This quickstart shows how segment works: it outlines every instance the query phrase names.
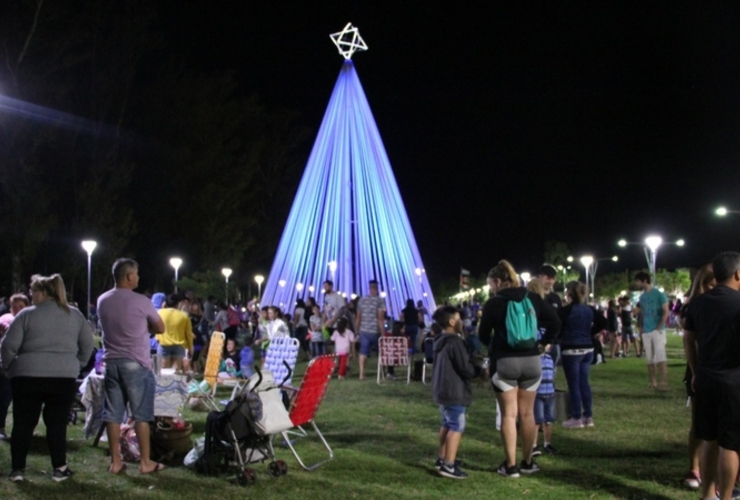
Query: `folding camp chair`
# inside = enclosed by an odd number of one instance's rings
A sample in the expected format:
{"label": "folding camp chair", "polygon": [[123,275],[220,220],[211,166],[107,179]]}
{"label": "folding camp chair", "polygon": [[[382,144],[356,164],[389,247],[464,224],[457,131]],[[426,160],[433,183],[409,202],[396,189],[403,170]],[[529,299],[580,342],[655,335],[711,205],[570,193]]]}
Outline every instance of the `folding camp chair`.
{"label": "folding camp chair", "polygon": [[329,453],[329,457],[309,466],[305,465],[295,449],[289,438],[289,430],[283,430],[281,434],[299,464],[306,470],[312,470],[333,458],[333,452],[315,422],[314,418],[325,395],[334,368],[335,360],[335,355],[323,355],[314,358],[308,364],[300,387],[296,389],[285,386],[284,387],[291,390],[295,393],[290,406],[290,418],[294,426],[298,428],[301,436],[309,436],[302,426],[310,423],[318,436]]}
{"label": "folding camp chair", "polygon": [[286,337],[271,339],[262,369],[271,371],[275,379],[286,385],[292,384],[292,375],[294,371],[300,347],[300,343],[298,339]]}
{"label": "folding camp chair", "polygon": [[409,362],[408,343],[408,337],[397,337],[383,336],[379,338],[379,355],[378,360],[377,383],[381,386],[381,377],[385,378],[383,371],[383,366],[407,366],[407,384],[409,384],[411,379],[411,367]]}
{"label": "folding camp chair", "polygon": [[206,380],[210,386],[211,390],[211,396],[215,396],[219,370],[223,354],[225,339],[224,333],[214,331],[211,336],[209,346],[204,374],[204,380]]}
{"label": "folding camp chair", "polygon": [[426,385],[426,375],[427,367],[433,368],[433,359],[434,355],[433,348],[435,337],[427,336],[424,340],[422,344],[423,350],[423,359],[422,378],[422,382]]}

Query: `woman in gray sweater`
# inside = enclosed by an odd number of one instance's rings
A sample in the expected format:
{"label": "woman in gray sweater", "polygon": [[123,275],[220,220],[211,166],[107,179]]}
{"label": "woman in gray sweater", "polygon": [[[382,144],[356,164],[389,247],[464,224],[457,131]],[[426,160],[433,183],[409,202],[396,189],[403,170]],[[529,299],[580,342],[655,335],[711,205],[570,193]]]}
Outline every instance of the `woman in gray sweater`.
{"label": "woman in gray sweater", "polygon": [[47,430],[47,440],[54,470],[51,478],[56,481],[62,481],[73,475],[66,462],[66,433],[69,411],[74,400],[76,389],[75,381],[81,368],[88,362],[93,350],[93,337],[90,327],[81,313],[67,304],[65,286],[60,275],[56,274],[50,277],[33,276],[30,284],[33,306],[21,310],[15,318],[3,339],[0,348],[3,368],[10,379],[14,396],[13,411],[13,427],[11,443],[12,469],[10,477],[11,481],[23,481],[27,455],[31,444],[33,433],[43,409],[43,417]]}

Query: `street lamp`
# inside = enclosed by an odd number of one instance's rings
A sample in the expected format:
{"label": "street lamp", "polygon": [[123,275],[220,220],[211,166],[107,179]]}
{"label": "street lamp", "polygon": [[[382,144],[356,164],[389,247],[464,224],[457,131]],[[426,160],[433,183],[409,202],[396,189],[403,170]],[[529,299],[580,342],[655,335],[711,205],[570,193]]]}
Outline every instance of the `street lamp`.
{"label": "street lamp", "polygon": [[182,264],[182,259],[178,257],[174,257],[169,260],[170,265],[174,268],[175,272],[175,293],[178,293],[178,284],[177,286],[178,278],[178,272],[179,268]]}
{"label": "street lamp", "polygon": [[685,241],[682,239],[672,242],[664,242],[660,236],[655,235],[651,235],[644,239],[644,243],[630,242],[623,239],[619,240],[617,244],[621,247],[624,247],[628,245],[642,245],[643,247],[649,271],[651,275],[651,281],[654,286],[656,283],[656,270],[657,272],[656,262],[657,254],[659,247],[665,244],[674,244],[680,247],[685,246]]}
{"label": "street lamp", "polygon": [[728,214],[736,214],[740,213],[740,210],[730,210],[723,206],[720,206],[722,207],[718,207],[715,211],[715,214],[721,217],[723,217],[727,215]]}
{"label": "street lamp", "polygon": [[[586,280],[586,286],[591,288],[591,284],[589,280],[591,266],[594,262],[593,256],[583,256],[580,260],[582,264],[585,268]],[[588,296],[587,301],[588,303]]]}
{"label": "street lamp", "polygon": [[258,285],[258,302],[261,298],[261,286],[264,281],[264,276],[260,275],[255,275],[254,278],[255,281]]}
{"label": "street lamp", "polygon": [[595,288],[595,278],[598,267],[599,262],[602,261],[610,260],[614,262],[618,262],[618,256],[615,255],[611,257],[601,258],[595,258],[591,266],[591,273],[590,294],[596,301]]}
{"label": "street lamp", "polygon": [[91,286],[91,260],[92,254],[97,245],[96,241],[90,240],[84,240],[81,244],[83,249],[86,251],[88,257],[87,266],[87,308],[86,306],[88,320],[90,320]]}
{"label": "street lamp", "polygon": [[225,278],[225,292],[226,302],[228,306],[229,301],[229,297],[228,288],[229,278],[233,272],[232,269],[228,268],[222,268],[221,272]]}
{"label": "street lamp", "polygon": [[526,286],[531,277],[531,274],[528,272],[522,272],[520,275],[522,279],[523,283],[524,281],[523,285]]}
{"label": "street lamp", "polygon": [[335,272],[337,268],[337,262],[335,261],[330,261],[328,264],[331,274],[331,279],[333,283],[335,276]]}

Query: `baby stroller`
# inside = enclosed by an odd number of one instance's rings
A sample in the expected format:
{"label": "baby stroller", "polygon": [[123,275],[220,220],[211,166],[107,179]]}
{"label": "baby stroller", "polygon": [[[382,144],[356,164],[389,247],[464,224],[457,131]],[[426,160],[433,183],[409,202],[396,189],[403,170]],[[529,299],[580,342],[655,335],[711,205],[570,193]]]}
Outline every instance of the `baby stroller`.
{"label": "baby stroller", "polygon": [[289,369],[287,377],[278,385],[269,371],[260,372],[256,367],[256,373],[249,379],[249,383],[228,403],[223,411],[212,411],[207,415],[205,440],[203,452],[196,464],[196,470],[201,473],[211,475],[228,472],[230,462],[236,462],[237,468],[236,477],[238,484],[244,486],[254,483],[256,476],[248,464],[269,460],[268,471],[275,478],[287,473],[287,464],[282,460],[275,460],[272,439],[273,435],[293,427],[283,400],[282,384],[293,374]]}

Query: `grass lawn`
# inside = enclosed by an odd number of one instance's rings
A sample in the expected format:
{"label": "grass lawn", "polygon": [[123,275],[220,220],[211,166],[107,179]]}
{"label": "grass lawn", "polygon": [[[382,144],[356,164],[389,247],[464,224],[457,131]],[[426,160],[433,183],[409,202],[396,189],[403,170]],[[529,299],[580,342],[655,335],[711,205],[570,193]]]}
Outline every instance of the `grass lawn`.
{"label": "grass lawn", "polygon": [[[334,459],[311,472],[302,471],[288,449],[278,446],[275,453],[288,463],[289,473],[277,479],[268,475],[266,464],[252,464],[258,476],[255,484],[245,488],[237,485],[233,474],[214,478],[202,477],[175,463],[159,474],[142,477],[131,463],[125,476],[112,476],[107,473],[108,461],[103,443],[96,449],[83,439],[80,425],[69,427],[69,464],[76,474],[71,480],[57,484],[50,479],[50,463],[45,445],[43,423],[39,425],[24,484],[0,480],[0,499],[110,498],[189,499],[233,498],[362,499],[466,499],[470,498],[589,499],[694,499],[699,494],[681,489],[681,480],[687,469],[686,440],[689,418],[682,378],[685,364],[680,337],[669,334],[669,393],[649,391],[644,359],[618,359],[593,367],[591,378],[594,395],[595,428],[579,430],[554,429],[553,443],[562,453],[538,458],[542,471],[534,475],[508,480],[495,472],[503,457],[500,435],[495,430],[495,403],[490,384],[476,385],[459,456],[470,476],[463,482],[437,477],[433,465],[436,454],[439,413],[431,399],[429,386],[418,383],[389,382],[380,388],[373,380],[357,381],[355,361],[350,380],[332,381],[316,420],[336,454]],[[317,441],[300,440],[296,445],[307,463],[321,459],[323,449]],[[6,475],[10,469],[10,444],[0,442],[0,473]],[[204,432],[205,413],[186,413],[198,436]],[[557,388],[566,388],[561,369],[557,376]]]}

